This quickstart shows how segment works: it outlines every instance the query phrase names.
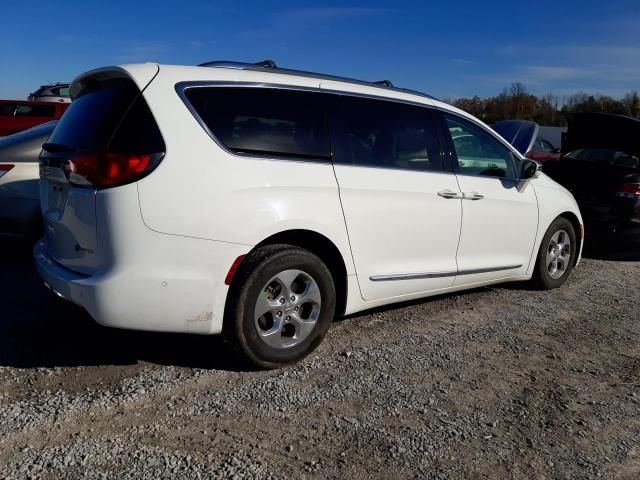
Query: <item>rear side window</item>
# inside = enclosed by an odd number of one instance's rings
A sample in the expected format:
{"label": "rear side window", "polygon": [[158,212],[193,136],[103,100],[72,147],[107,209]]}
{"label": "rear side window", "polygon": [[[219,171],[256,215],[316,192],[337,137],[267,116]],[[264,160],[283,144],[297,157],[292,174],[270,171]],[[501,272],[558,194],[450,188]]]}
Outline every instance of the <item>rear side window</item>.
{"label": "rear side window", "polygon": [[55,117],[55,106],[51,105],[29,105],[21,104],[17,107],[15,115],[18,116],[43,117]]}
{"label": "rear side window", "polygon": [[322,102],[323,94],[299,91],[263,88],[244,88],[199,87],[186,89],[185,95],[193,107],[214,136],[227,148],[238,153],[317,159],[330,159],[330,152],[328,134],[326,128]]}
{"label": "rear side window", "polygon": [[15,112],[16,108],[16,104],[6,104],[6,103],[0,105],[0,115],[3,116],[13,116]]}
{"label": "rear side window", "polygon": [[330,117],[332,146],[336,163],[387,168],[434,171],[444,170],[439,150],[439,144],[431,113],[427,108],[394,102],[336,95]]}
{"label": "rear side window", "polygon": [[100,83],[78,97],[72,102],[49,139],[49,143],[64,145],[78,151],[108,151],[122,153],[158,153],[166,150],[159,130],[146,102],[133,82],[124,78]]}

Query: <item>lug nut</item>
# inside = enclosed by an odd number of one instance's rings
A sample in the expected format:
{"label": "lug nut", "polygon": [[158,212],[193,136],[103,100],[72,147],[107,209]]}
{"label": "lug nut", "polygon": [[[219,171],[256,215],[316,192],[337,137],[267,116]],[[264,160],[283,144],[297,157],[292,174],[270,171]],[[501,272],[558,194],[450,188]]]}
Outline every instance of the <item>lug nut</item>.
{"label": "lug nut", "polygon": [[290,321],[291,317],[289,316],[287,316],[286,319],[288,321]]}
{"label": "lug nut", "polygon": [[284,298],[280,298],[279,302],[280,304],[284,304],[285,303],[285,299]]}
{"label": "lug nut", "polygon": [[298,311],[298,307],[295,307],[294,310],[295,311],[297,312]]}
{"label": "lug nut", "polygon": [[297,298],[293,295],[290,297],[291,301],[295,301],[296,299]]}
{"label": "lug nut", "polygon": [[278,317],[282,316],[282,311],[278,311],[277,314]]}

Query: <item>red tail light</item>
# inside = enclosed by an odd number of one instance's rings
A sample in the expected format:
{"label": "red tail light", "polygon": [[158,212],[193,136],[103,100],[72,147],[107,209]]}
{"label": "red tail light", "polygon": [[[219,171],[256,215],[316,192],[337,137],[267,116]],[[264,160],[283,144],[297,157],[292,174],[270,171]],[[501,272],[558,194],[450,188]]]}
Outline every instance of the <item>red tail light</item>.
{"label": "red tail light", "polygon": [[621,186],[616,193],[616,196],[628,198],[635,198],[640,197],[640,183],[628,183]]}
{"label": "red tail light", "polygon": [[14,167],[14,165],[8,164],[3,164],[5,165],[0,165],[0,177],[4,176],[9,171]]}
{"label": "red tail light", "polygon": [[157,164],[159,159],[157,155],[109,153],[80,153],[69,159],[65,168],[70,183],[82,186],[111,187],[132,182],[148,174]]}

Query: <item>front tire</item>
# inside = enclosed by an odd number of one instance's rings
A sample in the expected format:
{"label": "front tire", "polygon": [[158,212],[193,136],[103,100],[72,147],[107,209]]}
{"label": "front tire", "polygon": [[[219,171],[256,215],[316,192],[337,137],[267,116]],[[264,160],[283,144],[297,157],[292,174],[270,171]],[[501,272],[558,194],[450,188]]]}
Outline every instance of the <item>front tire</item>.
{"label": "front tire", "polygon": [[321,341],[333,320],[336,302],[335,286],[330,271],[321,259],[310,251],[290,245],[271,245],[256,249],[244,260],[231,286],[225,317],[225,333],[238,352],[252,364],[260,368],[275,368],[298,361],[312,352]]}
{"label": "front tire", "polygon": [[537,287],[541,289],[552,289],[560,287],[568,278],[575,264],[575,260],[578,253],[579,245],[577,241],[575,229],[570,221],[563,217],[558,217],[550,226],[545,234],[541,243],[532,280]]}

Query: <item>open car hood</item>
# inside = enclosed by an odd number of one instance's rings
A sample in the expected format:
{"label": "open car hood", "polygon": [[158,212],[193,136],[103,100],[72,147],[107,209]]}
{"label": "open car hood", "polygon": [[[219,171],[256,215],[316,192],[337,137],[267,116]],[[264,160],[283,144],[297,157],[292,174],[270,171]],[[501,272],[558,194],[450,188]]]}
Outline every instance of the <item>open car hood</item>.
{"label": "open car hood", "polygon": [[524,156],[533,146],[538,136],[540,126],[533,121],[521,120],[505,120],[493,124],[492,128],[519,151]]}
{"label": "open car hood", "polygon": [[569,118],[567,134],[562,146],[562,155],[581,149],[604,149],[625,152],[636,156],[640,154],[640,120],[630,117],[619,115],[600,113],[584,113],[582,114],[575,114]]}

